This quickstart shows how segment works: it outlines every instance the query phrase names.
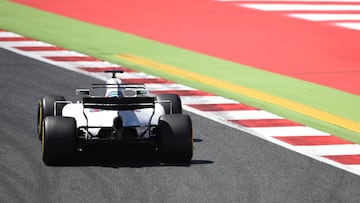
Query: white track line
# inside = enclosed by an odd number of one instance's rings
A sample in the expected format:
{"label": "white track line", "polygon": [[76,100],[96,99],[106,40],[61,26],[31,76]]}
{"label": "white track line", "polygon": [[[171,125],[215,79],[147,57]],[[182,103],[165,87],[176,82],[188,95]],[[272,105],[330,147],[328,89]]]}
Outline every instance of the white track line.
{"label": "white track line", "polygon": [[150,75],[140,72],[126,72],[122,73],[123,74],[117,76],[118,78],[123,79],[146,79],[157,78],[157,77]]}
{"label": "white track line", "polygon": [[146,84],[145,85],[146,89],[150,91],[159,91],[176,90],[196,90],[196,89],[186,86],[179,84],[174,83],[172,84],[168,84],[148,83]]}
{"label": "white track line", "polygon": [[[59,66],[65,66],[74,68],[85,67],[103,67],[103,68],[111,66],[109,63],[101,61],[57,61],[51,60],[53,63],[58,65]],[[50,60],[49,58],[48,60]]]}
{"label": "white track line", "polygon": [[43,57],[47,57],[58,56],[62,57],[63,56],[88,56],[77,52],[64,50],[59,50],[61,51],[31,51],[31,54],[37,55]]}
{"label": "white track line", "polygon": [[0,46],[8,48],[17,47],[23,47],[40,46],[52,46],[48,44],[43,42],[35,41],[0,41]]}
{"label": "white track line", "polygon": [[360,154],[360,146],[356,144],[340,144],[338,145],[328,145],[308,146],[294,146],[294,150],[295,149],[314,155],[322,156],[331,155],[347,155]]}
{"label": "white track line", "polygon": [[327,136],[330,134],[309,127],[303,126],[293,126],[289,127],[250,127],[250,129],[258,133],[268,137],[285,136]]}
{"label": "white track line", "polygon": [[57,61],[55,62],[66,64],[70,64],[71,66],[78,67],[96,68],[116,67],[118,67],[118,65],[103,61],[69,61],[61,62]]}
{"label": "white track line", "polygon": [[334,23],[335,25],[340,26],[346,28],[357,30],[360,30],[360,23],[352,22],[343,22],[341,23]]}
{"label": "white track line", "polygon": [[287,16],[304,20],[325,22],[326,24],[339,27],[360,31],[360,22],[360,0],[216,0],[219,2],[228,3],[240,7],[278,13]]}
{"label": "white track line", "polygon": [[15,37],[24,37],[15,33],[9,32],[0,32],[0,37],[6,37],[10,38]]}
{"label": "white track line", "polygon": [[347,167],[353,169],[353,170],[349,172],[352,172],[356,174],[360,174],[360,165],[358,164],[350,164],[346,166],[349,166]]}
{"label": "white track line", "polygon": [[360,14],[324,14],[314,13],[300,14],[297,13],[293,14],[289,14],[289,16],[306,20],[315,21],[337,21],[356,20],[360,20]]}
{"label": "white track line", "polygon": [[238,102],[219,96],[181,96],[182,105],[183,104],[187,105],[192,104],[237,104]]}
{"label": "white track line", "polygon": [[360,5],[346,5],[326,4],[317,5],[315,4],[238,4],[241,6],[249,8],[261,10],[266,11],[360,11]]}
{"label": "white track line", "polygon": [[227,120],[239,120],[258,119],[279,119],[283,118],[279,116],[266,111],[260,110],[240,110],[238,111],[215,111],[205,112],[205,114],[207,114],[210,116],[220,117]]}

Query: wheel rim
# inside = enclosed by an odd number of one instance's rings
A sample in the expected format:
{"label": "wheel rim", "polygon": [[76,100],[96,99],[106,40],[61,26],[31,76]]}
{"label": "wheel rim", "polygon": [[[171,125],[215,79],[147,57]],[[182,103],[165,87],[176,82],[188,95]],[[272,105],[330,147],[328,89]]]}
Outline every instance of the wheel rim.
{"label": "wheel rim", "polygon": [[42,141],[42,155],[44,158],[45,147],[45,143],[44,139],[45,133],[45,125],[43,122],[41,125],[41,130],[42,128],[41,132],[42,131],[41,135]]}
{"label": "wheel rim", "polygon": [[38,135],[41,135],[42,131],[42,106],[41,102],[39,102],[38,115]]}

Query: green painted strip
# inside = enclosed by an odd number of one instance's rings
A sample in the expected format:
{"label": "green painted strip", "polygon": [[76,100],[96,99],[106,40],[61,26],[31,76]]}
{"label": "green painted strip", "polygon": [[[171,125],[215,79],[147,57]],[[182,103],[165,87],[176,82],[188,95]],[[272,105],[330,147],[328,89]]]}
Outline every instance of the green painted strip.
{"label": "green painted strip", "polygon": [[174,76],[181,77],[186,80],[186,79],[191,78],[207,86],[212,87],[221,87],[234,94],[241,94],[260,101],[268,103],[272,105],[277,105],[281,107],[303,115],[309,117],[331,124],[337,125],[349,130],[360,133],[360,123],[354,122],[332,114],[318,110],[313,108],[293,101],[278,97],[262,92],[256,90],[226,82],[224,80],[220,80],[208,77],[202,74],[199,74],[176,67],[163,64],[147,59],[127,54],[118,54],[117,57],[141,66],[145,66],[154,68],[162,72],[166,72],[170,75]]}
{"label": "green painted strip", "polygon": [[356,112],[360,112],[360,97],[332,89],[264,71],[205,55],[149,40],[129,34],[82,22],[56,15],[44,12],[4,0],[0,0],[0,28],[15,32],[33,38],[48,42],[66,48],[94,56],[104,60],[126,65],[137,70],[162,77],[200,89],[230,98],[260,108],[267,110],[296,121],[353,141],[360,143],[360,138],[358,134],[338,126],[329,124],[288,110],[275,105],[240,94],[236,94],[221,87],[213,87],[207,86],[193,78],[184,78],[171,75],[146,66],[139,65],[117,58],[115,54],[122,54],[126,53],[134,55],[187,70],[220,80],[225,80],[230,83],[268,93],[277,97],[286,98],[322,111],[331,113],[340,117],[360,123],[360,115]]}

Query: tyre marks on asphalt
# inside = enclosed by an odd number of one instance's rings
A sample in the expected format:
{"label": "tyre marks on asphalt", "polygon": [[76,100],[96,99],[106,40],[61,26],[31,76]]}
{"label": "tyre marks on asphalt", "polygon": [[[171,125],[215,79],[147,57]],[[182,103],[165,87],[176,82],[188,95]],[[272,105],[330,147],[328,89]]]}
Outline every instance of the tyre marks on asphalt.
{"label": "tyre marks on asphalt", "polygon": [[281,14],[287,16],[300,19],[322,23],[333,25],[349,29],[356,30],[360,30],[360,0],[217,0],[217,1],[231,4],[231,5],[253,9]]}
{"label": "tyre marks on asphalt", "polygon": [[118,76],[126,83],[145,83],[150,92],[155,94],[166,93],[175,93],[180,95],[185,109],[192,112],[237,129],[245,131],[289,149],[356,174],[360,176],[360,146],[324,132],[308,127],[271,113],[240,103],[236,101],[212,94],[140,72],[137,72],[128,68],[124,68],[118,65],[104,61],[72,51],[68,51],[50,44],[33,40],[1,29],[0,34],[0,46],[8,50],[48,63],[77,72],[80,72],[104,80],[109,76],[101,72],[112,69],[123,69],[125,73]]}

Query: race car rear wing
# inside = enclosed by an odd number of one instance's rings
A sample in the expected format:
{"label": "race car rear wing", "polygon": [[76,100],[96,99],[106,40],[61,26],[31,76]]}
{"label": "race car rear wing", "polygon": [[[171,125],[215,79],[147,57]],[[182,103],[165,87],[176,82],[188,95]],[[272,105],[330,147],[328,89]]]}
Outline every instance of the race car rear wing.
{"label": "race car rear wing", "polygon": [[143,89],[145,88],[145,84],[139,83],[131,83],[125,84],[127,83],[117,84],[107,84],[95,83],[97,84],[92,84],[92,88],[94,89],[109,88],[122,88],[126,89],[126,88],[130,89],[133,88],[137,89],[135,88]]}
{"label": "race car rear wing", "polygon": [[84,108],[89,108],[107,110],[131,110],[149,108],[155,108],[155,97],[120,97],[122,98],[116,97],[84,97],[83,100],[83,104]]}

